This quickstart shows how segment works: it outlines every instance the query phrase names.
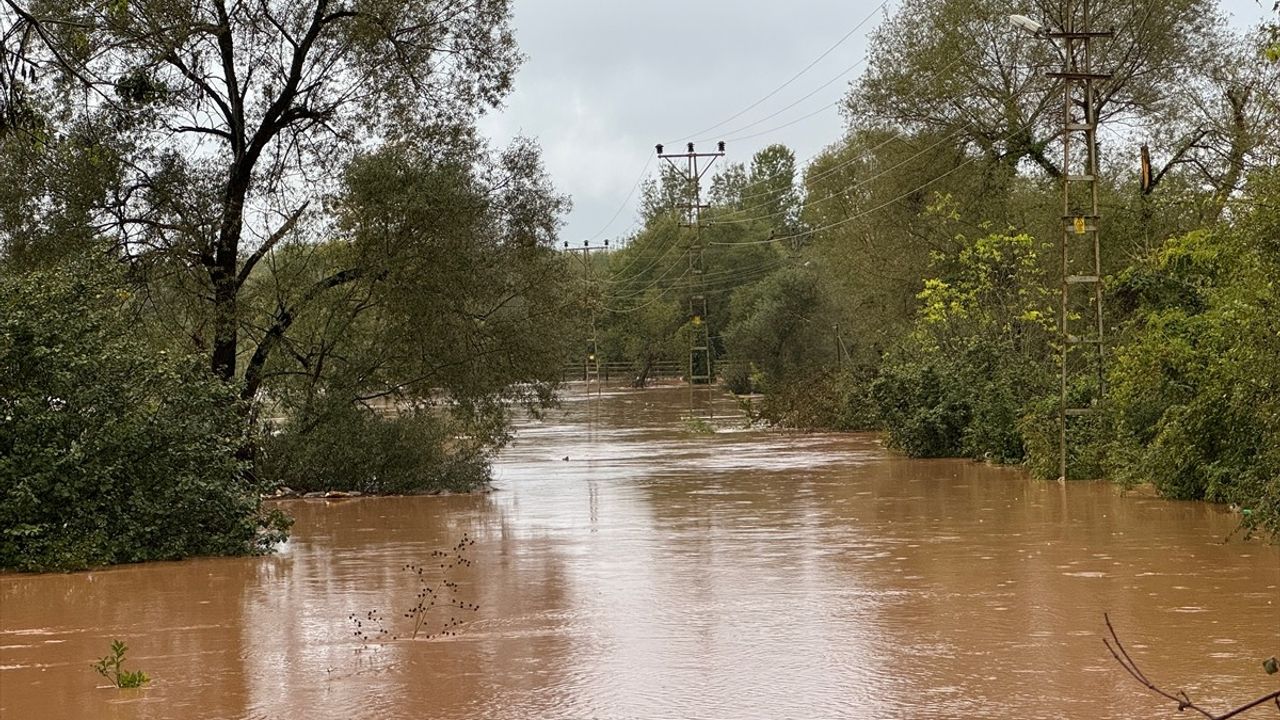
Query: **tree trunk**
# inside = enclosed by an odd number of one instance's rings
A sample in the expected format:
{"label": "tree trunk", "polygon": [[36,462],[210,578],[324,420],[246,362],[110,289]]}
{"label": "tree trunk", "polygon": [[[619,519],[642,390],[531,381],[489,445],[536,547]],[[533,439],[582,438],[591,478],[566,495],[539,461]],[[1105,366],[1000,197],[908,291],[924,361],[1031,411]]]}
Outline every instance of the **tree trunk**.
{"label": "tree trunk", "polygon": [[213,287],[214,336],[212,358],[212,371],[226,381],[234,380],[237,371],[238,335],[238,265],[239,243],[242,229],[244,200],[248,191],[248,179],[234,169],[225,194],[221,225],[210,276]]}
{"label": "tree trunk", "polygon": [[648,380],[648,376],[651,371],[654,358],[652,354],[646,356],[644,363],[640,371],[632,382],[632,387],[637,389],[644,388],[647,384]]}

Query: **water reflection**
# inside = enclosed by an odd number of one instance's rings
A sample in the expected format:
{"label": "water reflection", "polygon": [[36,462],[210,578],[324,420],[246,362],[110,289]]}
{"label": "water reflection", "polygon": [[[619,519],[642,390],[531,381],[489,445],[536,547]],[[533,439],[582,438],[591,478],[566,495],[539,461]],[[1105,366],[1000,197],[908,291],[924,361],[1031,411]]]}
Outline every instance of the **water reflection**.
{"label": "water reflection", "polygon": [[[679,420],[688,410],[687,390],[671,388],[573,400],[550,423],[526,425],[497,467],[499,491],[490,495],[289,503],[296,520],[294,539],[276,557],[159,563],[90,573],[0,577],[0,715],[6,718],[529,718],[1103,717],[1173,715],[1114,667],[1101,643],[1101,613],[1108,610],[1148,673],[1210,705],[1246,699],[1269,686],[1258,662],[1280,646],[1280,547],[1222,541],[1234,521],[1216,507],[1118,495],[1110,485],[1033,483],[1016,471],[961,461],[907,461],[884,451],[873,436],[774,435],[735,427],[733,402],[720,399],[717,435],[690,435]],[[474,566],[451,571],[460,599],[481,605],[454,637],[363,644],[347,616],[377,610],[393,633],[403,634],[418,583],[403,567],[451,546],[466,534]],[[107,690],[88,667],[116,636],[130,642],[129,663],[156,678],[139,693]]]}

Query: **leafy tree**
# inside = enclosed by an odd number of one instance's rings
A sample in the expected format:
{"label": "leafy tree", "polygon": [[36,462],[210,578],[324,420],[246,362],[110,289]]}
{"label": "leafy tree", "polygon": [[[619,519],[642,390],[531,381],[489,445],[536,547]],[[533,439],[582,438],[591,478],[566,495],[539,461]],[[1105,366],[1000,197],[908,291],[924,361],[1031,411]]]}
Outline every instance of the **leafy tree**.
{"label": "leafy tree", "polygon": [[730,164],[712,178],[708,219],[711,224],[753,225],[767,230],[771,235],[786,239],[787,246],[793,248],[799,245],[801,227],[800,215],[803,204],[797,176],[794,152],[783,144],[773,144],[762,149],[753,156],[749,171],[741,164]]}
{"label": "leafy tree", "polygon": [[[1052,29],[1064,26],[1063,4],[1041,0],[1029,4],[1011,4],[1002,0],[933,0],[905,5],[878,28],[873,38],[867,73],[855,83],[845,106],[856,128],[891,126],[914,132],[934,132],[974,148],[990,161],[1006,167],[1008,176],[1025,159],[1055,177],[1063,171],[1046,149],[1060,131],[1060,94],[1051,92],[1054,81],[1042,73],[1063,63],[1047,39],[1017,35],[1007,20],[1011,13],[1033,14]],[[1194,64],[1204,50],[1201,39],[1214,36],[1222,21],[1212,0],[1179,0],[1155,5],[1096,3],[1091,21],[1096,28],[1115,28],[1115,38],[1094,43],[1094,67],[1113,76],[1098,84],[1096,110],[1100,120],[1158,112],[1183,78],[1169,68]]]}
{"label": "leafy tree", "polygon": [[[263,471],[298,490],[322,479],[338,490],[345,476],[352,489],[393,491],[427,489],[467,465],[469,478],[483,477],[490,454],[506,442],[508,418],[513,405],[536,411],[550,402],[562,363],[577,328],[564,306],[576,302],[562,256],[552,249],[558,214],[565,201],[550,190],[533,146],[517,146],[485,168],[468,157],[434,157],[410,146],[388,147],[353,164],[337,206],[340,241],[290,246],[281,273],[263,273],[251,281],[252,292],[282,298],[301,296],[306,312],[291,304],[279,304],[246,370],[245,384],[268,383],[276,409],[289,417],[280,427],[287,437],[267,443],[270,460]],[[325,446],[358,428],[377,440],[338,452]],[[392,449],[399,440],[419,447]],[[390,418],[371,410],[396,411]]]}
{"label": "leafy tree", "polygon": [[[1280,92],[1280,66],[1264,60],[1262,49],[1266,41],[1260,33],[1225,34],[1172,92],[1177,111],[1147,117],[1148,131],[1156,146],[1165,148],[1164,157],[1155,158],[1151,183],[1141,191],[1147,196],[1154,192],[1166,178],[1183,174],[1194,189],[1209,188],[1213,194],[1200,202],[1201,226],[1217,219],[1233,195],[1240,190],[1255,169],[1273,166],[1280,152],[1280,131],[1275,120],[1278,109],[1275,98]],[[1175,194],[1182,203],[1193,194],[1183,190]],[[1136,149],[1124,153],[1136,157]]]}
{"label": "leafy tree", "polygon": [[[724,330],[725,344],[730,356],[749,363],[761,373],[766,381],[793,375],[802,375],[817,366],[821,360],[812,352],[816,344],[814,335],[829,337],[828,328],[820,327],[816,315],[821,302],[815,273],[803,266],[784,268],[751,285],[746,285],[734,292],[731,302],[731,321]],[[829,353],[823,353],[821,361],[829,361]]]}
{"label": "leafy tree", "polygon": [[282,537],[282,516],[264,511],[259,497],[263,488],[234,456],[246,439],[233,392],[190,354],[157,352],[132,333],[138,306],[114,271],[98,262],[80,262],[66,269],[0,276],[0,397],[0,566],[25,570],[74,569],[100,564],[263,551]]}
{"label": "leafy tree", "polygon": [[812,229],[811,248],[823,281],[824,293],[835,307],[832,322],[848,330],[854,342],[850,350],[858,362],[873,364],[912,324],[921,280],[929,271],[934,255],[955,256],[959,249],[957,235],[983,230],[979,221],[992,214],[989,193],[980,170],[970,164],[971,156],[941,138],[930,135],[909,136],[893,131],[858,131],[817,158],[806,171],[806,202],[803,211],[804,222]]}
{"label": "leafy tree", "polygon": [[[255,323],[241,306],[249,276],[274,247],[294,234],[355,152],[377,142],[413,137],[447,140],[506,93],[519,58],[510,29],[508,0],[340,3],[329,0],[277,0],[253,4],[228,4],[220,0],[185,3],[163,0],[97,4],[47,0],[29,4],[4,0],[13,26],[5,29],[4,64],[23,68],[5,102],[8,117],[29,116],[28,107],[53,106],[58,117],[128,129],[119,190],[96,220],[111,224],[118,253],[145,257],[157,277],[185,274],[181,287],[203,308],[202,317],[188,328],[193,344],[208,353],[213,370],[227,381],[236,378],[243,331]],[[347,276],[326,279],[336,288]],[[257,387],[252,381],[244,386],[250,397]]]}

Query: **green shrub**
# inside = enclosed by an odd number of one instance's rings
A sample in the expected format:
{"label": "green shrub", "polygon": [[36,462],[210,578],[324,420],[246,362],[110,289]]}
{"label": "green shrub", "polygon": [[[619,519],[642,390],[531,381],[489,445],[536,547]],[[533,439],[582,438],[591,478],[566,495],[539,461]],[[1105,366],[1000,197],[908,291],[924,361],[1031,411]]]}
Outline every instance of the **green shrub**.
{"label": "green shrub", "polygon": [[885,367],[871,389],[879,416],[882,420],[891,445],[915,457],[955,456],[961,454],[962,438],[971,413],[965,398],[947,380],[949,373],[929,363],[899,361]]}
{"label": "green shrub", "polygon": [[759,408],[759,417],[774,425],[803,430],[862,431],[877,429],[879,425],[874,403],[870,395],[872,372],[863,368],[836,371],[832,370],[814,372],[802,377],[772,383],[772,390],[764,396]]}
{"label": "green shrub", "polygon": [[1051,296],[1040,260],[1044,247],[1025,235],[1010,236],[996,234],[968,242],[955,259],[947,277],[927,280],[918,296],[922,305],[912,330],[887,357],[870,391],[891,444],[916,457],[965,456],[1004,462],[1021,462],[1027,453],[1018,425],[1030,401],[1045,390],[1052,376],[1051,347],[1053,332]]}
{"label": "green shrub", "polygon": [[[1100,442],[1109,476],[1125,483],[1151,482],[1163,496],[1236,503],[1248,526],[1280,532],[1280,294],[1274,280],[1280,270],[1280,211],[1265,202],[1240,215],[1234,223],[1173,238],[1120,275],[1117,294],[1129,300],[1134,311],[1109,367],[1109,434]],[[1257,197],[1280,197],[1280,172],[1254,176]]]}
{"label": "green shrub", "polygon": [[[1026,449],[1026,465],[1033,476],[1043,479],[1058,479],[1060,471],[1060,395],[1055,392],[1034,400],[1027,407],[1018,424]],[[1106,474],[1106,458],[1112,450],[1107,443],[1114,421],[1111,414],[1112,406],[1104,403],[1098,407],[1095,413],[1085,416],[1067,418],[1067,465],[1068,479],[1098,479]],[[1073,389],[1068,402],[1073,406],[1084,406],[1093,388]]]}
{"label": "green shrub", "polygon": [[339,490],[376,494],[406,494],[446,490],[467,492],[488,481],[492,453],[502,441],[489,439],[442,409],[422,408],[385,416],[357,404],[333,400],[296,413],[295,418],[269,428],[262,441],[257,468],[258,473],[273,484],[285,485],[299,492]]}
{"label": "green shrub", "polygon": [[150,678],[142,670],[128,671],[121,668],[127,651],[127,646],[123,641],[113,640],[111,644],[111,653],[92,665],[95,671],[112,682],[116,687],[122,689],[137,688],[149,682]]}
{"label": "green shrub", "polygon": [[244,422],[232,390],[211,375],[197,357],[157,349],[139,339],[129,294],[116,281],[111,265],[83,263],[63,269],[0,277],[0,433],[0,566],[25,570],[69,570],[104,564],[264,551],[283,537],[284,517],[262,511],[261,489],[235,457],[245,444]]}

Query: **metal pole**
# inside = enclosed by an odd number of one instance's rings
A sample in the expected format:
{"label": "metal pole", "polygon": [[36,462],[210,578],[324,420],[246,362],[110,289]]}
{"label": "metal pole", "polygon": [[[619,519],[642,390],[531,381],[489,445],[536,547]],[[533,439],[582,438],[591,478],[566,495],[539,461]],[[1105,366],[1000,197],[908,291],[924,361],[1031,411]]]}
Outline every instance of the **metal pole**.
{"label": "metal pole", "polygon": [[[1113,33],[1091,31],[1091,0],[1081,0],[1078,29],[1076,7],[1071,0],[1067,0],[1063,31],[1046,33],[1047,37],[1063,39],[1064,67],[1061,73],[1047,73],[1064,81],[1062,194],[1061,283],[1059,322],[1060,348],[1059,478],[1065,480],[1068,476],[1068,418],[1091,415],[1105,392],[1104,323],[1102,312],[1102,278],[1099,230],[1100,221],[1099,184],[1100,179],[1097,146],[1097,120],[1094,81],[1107,79],[1111,75],[1092,72],[1091,42],[1094,38],[1109,37]],[[1095,391],[1086,406],[1070,407],[1069,399],[1072,347],[1083,344],[1096,346],[1097,380]],[[1091,302],[1094,318],[1079,336],[1071,333],[1071,306],[1072,288],[1078,285],[1092,285]],[[1073,273],[1071,246],[1076,237],[1091,235],[1089,252],[1092,261],[1083,273]],[[1078,207],[1072,192],[1073,183],[1088,183],[1088,210]],[[1083,162],[1078,164],[1072,155],[1072,139],[1077,132],[1083,134]],[[1082,165],[1076,173],[1072,172],[1074,164]],[[1082,109],[1080,116],[1074,112],[1076,105]]]}
{"label": "metal pole", "polygon": [[[685,182],[685,202],[680,206],[685,212],[685,221],[681,226],[692,230],[688,246],[690,289],[688,309],[690,330],[688,371],[690,414],[695,413],[695,387],[700,384],[706,385],[708,396],[714,380],[714,373],[711,353],[705,279],[705,245],[701,236],[700,213],[706,207],[701,203],[700,190],[701,180],[716,159],[724,156],[724,142],[718,143],[716,152],[700,153],[695,151],[694,144],[689,142],[685,153],[664,153],[662,144],[657,146],[658,156],[683,173]],[[707,406],[709,415],[714,415],[713,404],[709,396]],[[677,159],[683,159],[684,168],[677,164]],[[699,163],[702,158],[708,159],[705,165]]]}

